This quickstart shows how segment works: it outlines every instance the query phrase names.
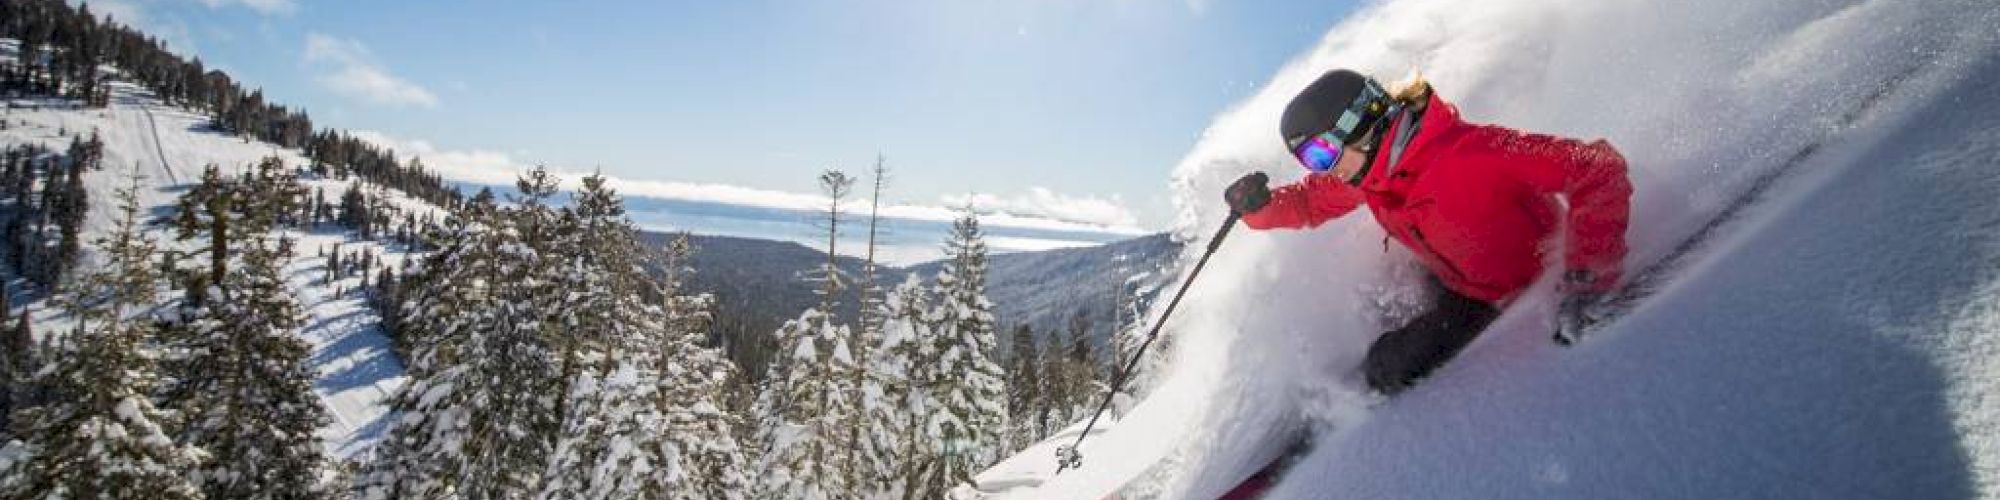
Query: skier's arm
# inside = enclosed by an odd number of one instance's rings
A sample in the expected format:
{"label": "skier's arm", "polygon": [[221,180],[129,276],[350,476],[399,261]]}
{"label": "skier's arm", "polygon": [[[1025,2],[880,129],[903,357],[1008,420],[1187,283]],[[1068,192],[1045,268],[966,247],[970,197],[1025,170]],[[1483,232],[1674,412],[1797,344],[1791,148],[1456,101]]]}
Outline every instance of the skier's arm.
{"label": "skier's arm", "polygon": [[1362,195],[1358,189],[1329,174],[1311,174],[1299,182],[1272,190],[1269,202],[1259,210],[1242,215],[1242,220],[1253,229],[1291,228],[1306,228],[1313,227],[1350,212],[1362,202]]}
{"label": "skier's arm", "polygon": [[1506,139],[1505,150],[1513,156],[1502,163],[1514,168],[1522,179],[1539,192],[1566,196],[1568,206],[1565,262],[1568,272],[1585,271],[1590,282],[1580,284],[1585,291],[1607,291],[1619,280],[1626,249],[1625,235],[1628,224],[1631,189],[1624,157],[1605,140],[1588,142],[1539,134],[1516,133]]}

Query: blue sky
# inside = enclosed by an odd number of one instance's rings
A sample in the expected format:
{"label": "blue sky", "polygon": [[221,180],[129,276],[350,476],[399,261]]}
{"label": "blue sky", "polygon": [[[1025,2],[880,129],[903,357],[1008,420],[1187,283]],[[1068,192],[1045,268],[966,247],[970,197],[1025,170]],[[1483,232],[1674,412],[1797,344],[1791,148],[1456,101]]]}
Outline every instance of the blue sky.
{"label": "blue sky", "polygon": [[882,152],[893,170],[887,202],[937,206],[973,199],[988,207],[1084,221],[1158,228],[1168,221],[1166,174],[1218,112],[1249,94],[1355,6],[1352,2],[1149,0],[912,1],[536,2],[237,0],[100,0],[91,7],[134,22],[287,104],[303,105],[320,125],[366,131],[460,177],[491,180],[520,165],[543,163],[575,173],[597,168],[622,179],[683,183],[652,191],[638,184],[626,191],[672,197],[713,185],[741,186],[749,203],[765,192],[811,193],[816,172],[832,166],[859,173]]}

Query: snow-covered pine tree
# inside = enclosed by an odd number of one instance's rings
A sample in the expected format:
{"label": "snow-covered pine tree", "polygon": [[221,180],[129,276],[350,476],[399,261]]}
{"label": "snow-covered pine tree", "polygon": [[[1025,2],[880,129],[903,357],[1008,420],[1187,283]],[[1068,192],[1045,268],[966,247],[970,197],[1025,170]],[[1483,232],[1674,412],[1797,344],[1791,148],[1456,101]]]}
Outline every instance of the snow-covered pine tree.
{"label": "snow-covered pine tree", "polygon": [[887,457],[883,474],[888,482],[880,489],[889,498],[916,498],[930,470],[937,466],[938,455],[921,426],[932,407],[929,393],[918,380],[930,373],[927,367],[935,365],[936,356],[930,339],[933,328],[929,322],[930,304],[929,290],[917,274],[909,274],[903,282],[886,295],[882,304],[883,332],[881,343],[870,358],[871,372],[877,374],[883,413],[870,418],[867,435],[872,437],[877,456]]}
{"label": "snow-covered pine tree", "polygon": [[852,345],[857,362],[847,386],[855,413],[848,423],[847,447],[851,490],[849,498],[897,498],[902,490],[895,480],[896,452],[903,433],[912,419],[903,414],[895,394],[907,391],[906,363],[895,351],[884,330],[887,314],[880,314],[887,304],[883,303],[862,310],[874,309],[877,313],[863,313],[879,318],[873,327],[862,325],[853,331]]}
{"label": "snow-covered pine tree", "polygon": [[939,496],[954,486],[970,480],[973,473],[994,460],[1004,444],[1000,438],[1006,420],[1004,373],[991,357],[997,351],[992,304],[985,295],[987,249],[975,215],[968,210],[954,224],[945,246],[947,261],[934,286],[937,303],[930,313],[929,323],[936,329],[927,339],[934,344],[935,362],[920,379],[935,406],[924,427],[939,450],[939,467],[925,485],[931,496]]}
{"label": "snow-covered pine tree", "polygon": [[[752,464],[737,438],[743,419],[727,410],[724,404],[724,391],[735,371],[718,350],[701,345],[698,341],[706,338],[707,329],[689,330],[669,328],[670,339],[666,353],[658,362],[665,382],[661,387],[660,406],[669,410],[667,414],[672,436],[681,447],[682,461],[689,476],[675,498],[700,499],[733,499],[746,497],[751,482],[746,469]],[[684,297],[699,300],[704,311],[709,309],[707,296]]]}
{"label": "snow-covered pine tree", "polygon": [[[646,428],[662,429],[659,416],[634,400],[638,392],[652,389],[651,378],[627,357],[652,357],[651,343],[640,338],[658,329],[633,310],[644,308],[631,297],[637,285],[616,267],[629,267],[635,258],[627,245],[613,244],[606,224],[623,212],[597,175],[584,179],[584,189],[577,193],[577,204],[547,222],[560,225],[534,229],[550,241],[548,256],[554,265],[553,288],[567,291],[552,308],[550,321],[563,334],[555,339],[564,398],[557,402],[562,427],[543,475],[540,496],[547,499],[591,499],[639,495],[656,469],[670,469],[678,465],[656,461]],[[628,352],[627,347],[643,348],[647,352]],[[537,170],[529,176],[547,176],[545,171]]]}
{"label": "snow-covered pine tree", "polygon": [[557,300],[549,263],[535,245],[548,243],[554,218],[544,202],[554,193],[554,179],[532,174],[521,182],[526,197],[513,209],[502,209],[488,200],[469,204],[454,217],[468,218],[450,238],[456,245],[427,258],[423,278],[410,282],[421,286],[407,297],[395,323],[400,342],[410,348],[405,367],[412,380],[397,396],[395,406],[401,415],[377,449],[376,461],[358,484],[366,498],[518,498],[536,493],[562,423],[559,402],[565,399],[553,326],[547,320]]}
{"label": "snow-covered pine tree", "polygon": [[827,170],[818,178],[829,203],[826,213],[827,259],[809,278],[821,299],[821,304],[782,326],[774,335],[778,350],[767,369],[767,376],[751,411],[761,419],[752,437],[762,450],[756,471],[759,481],[758,498],[850,498],[859,496],[857,460],[849,448],[856,434],[856,420],[859,416],[856,381],[859,360],[852,346],[851,328],[838,324],[833,316],[838,296],[848,283],[836,265],[839,224],[842,218],[841,199],[848,194],[854,179],[837,170]]}
{"label": "snow-covered pine tree", "polygon": [[[744,484],[732,419],[720,411],[719,394],[720,356],[689,341],[705,334],[705,298],[675,296],[680,269],[671,269],[664,306],[647,304],[648,284],[638,265],[640,253],[635,230],[624,216],[622,201],[606,185],[603,176],[586,176],[565,219],[571,226],[558,233],[567,241],[552,251],[564,264],[557,280],[568,293],[557,323],[568,330],[569,397],[563,428],[543,483],[541,497],[569,499],[656,498],[738,498]],[[684,262],[685,255],[668,260]]]}
{"label": "snow-covered pine tree", "polygon": [[726,390],[739,373],[719,349],[706,346],[714,319],[714,297],[707,294],[690,294],[684,287],[686,276],[695,271],[688,265],[695,250],[688,235],[683,232],[669,244],[662,264],[669,277],[662,282],[661,294],[664,298],[665,355],[661,357],[659,370],[664,378],[662,406],[668,408],[672,434],[682,445],[683,460],[691,476],[684,498],[736,499],[745,497],[751,484],[747,470],[752,464],[738,438],[743,427],[743,417],[726,409]]}
{"label": "snow-covered pine tree", "polygon": [[206,449],[211,459],[197,468],[194,478],[210,498],[277,499],[331,498],[341,491],[338,486],[324,483],[330,465],[315,432],[331,418],[311,390],[315,375],[306,364],[311,349],[296,334],[304,320],[302,308],[284,281],[280,266],[288,256],[260,238],[248,240],[249,247],[241,253],[240,263],[218,288],[207,305],[190,312],[184,346],[188,351],[183,378],[186,398],[177,404],[187,421],[183,442]]}
{"label": "snow-covered pine tree", "polygon": [[773,361],[767,383],[758,400],[755,413],[766,420],[757,430],[756,440],[765,450],[758,468],[757,498],[806,499],[848,498],[851,492],[846,438],[857,406],[846,386],[856,362],[848,345],[849,329],[832,321],[821,309],[809,309],[777,331],[781,357]]}
{"label": "snow-covered pine tree", "polygon": [[246,173],[242,181],[230,187],[240,201],[235,208],[242,215],[244,232],[262,232],[279,225],[292,226],[299,224],[303,220],[298,214],[309,201],[309,191],[299,182],[295,170],[286,168],[281,157],[268,156],[263,158]]}
{"label": "snow-covered pine tree", "polygon": [[190,467],[203,455],[198,449],[175,444],[160,425],[166,415],[154,407],[148,395],[157,380],[152,355],[146,345],[153,333],[152,322],[143,312],[152,302],[161,280],[151,261],[156,246],[139,228],[138,176],[133,174],[130,185],[117,192],[121,213],[113,232],[95,243],[104,263],[75,281],[54,299],[77,322],[75,330],[57,341],[32,383],[48,395],[38,406],[17,411],[15,422],[22,438],[0,451],[11,463],[0,474],[0,498],[19,499],[101,498],[106,499],[199,499],[202,493],[188,480]]}

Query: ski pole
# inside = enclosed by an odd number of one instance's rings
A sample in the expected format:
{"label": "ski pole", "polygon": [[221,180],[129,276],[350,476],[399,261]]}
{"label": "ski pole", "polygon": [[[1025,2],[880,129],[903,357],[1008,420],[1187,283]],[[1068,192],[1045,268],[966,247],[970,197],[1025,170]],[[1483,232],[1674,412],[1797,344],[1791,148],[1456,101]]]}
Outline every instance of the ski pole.
{"label": "ski pole", "polygon": [[1081,457],[1078,447],[1085,438],[1134,370],[1146,351],[1157,338],[1165,322],[1175,309],[1208,260],[1217,250],[1241,216],[1238,212],[1232,211],[1208,243],[1207,247],[1149,332],[1139,349],[1126,360],[1119,372],[1114,375],[1112,384],[1083,430],[1072,444],[1057,449],[1059,465],[1055,473],[1059,474],[1066,469],[1081,467]]}

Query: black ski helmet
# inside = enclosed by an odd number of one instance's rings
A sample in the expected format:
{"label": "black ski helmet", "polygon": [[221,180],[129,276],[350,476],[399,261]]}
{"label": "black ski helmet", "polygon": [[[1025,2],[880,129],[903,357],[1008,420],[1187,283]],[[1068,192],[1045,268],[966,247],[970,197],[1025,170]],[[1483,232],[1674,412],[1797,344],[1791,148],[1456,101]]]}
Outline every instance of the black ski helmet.
{"label": "black ski helmet", "polygon": [[1325,73],[1291,100],[1281,116],[1280,131],[1289,151],[1296,151],[1303,142],[1316,135],[1331,131],[1345,144],[1352,145],[1382,123],[1391,106],[1391,100],[1380,84],[1368,77],[1347,69],[1335,69]]}

